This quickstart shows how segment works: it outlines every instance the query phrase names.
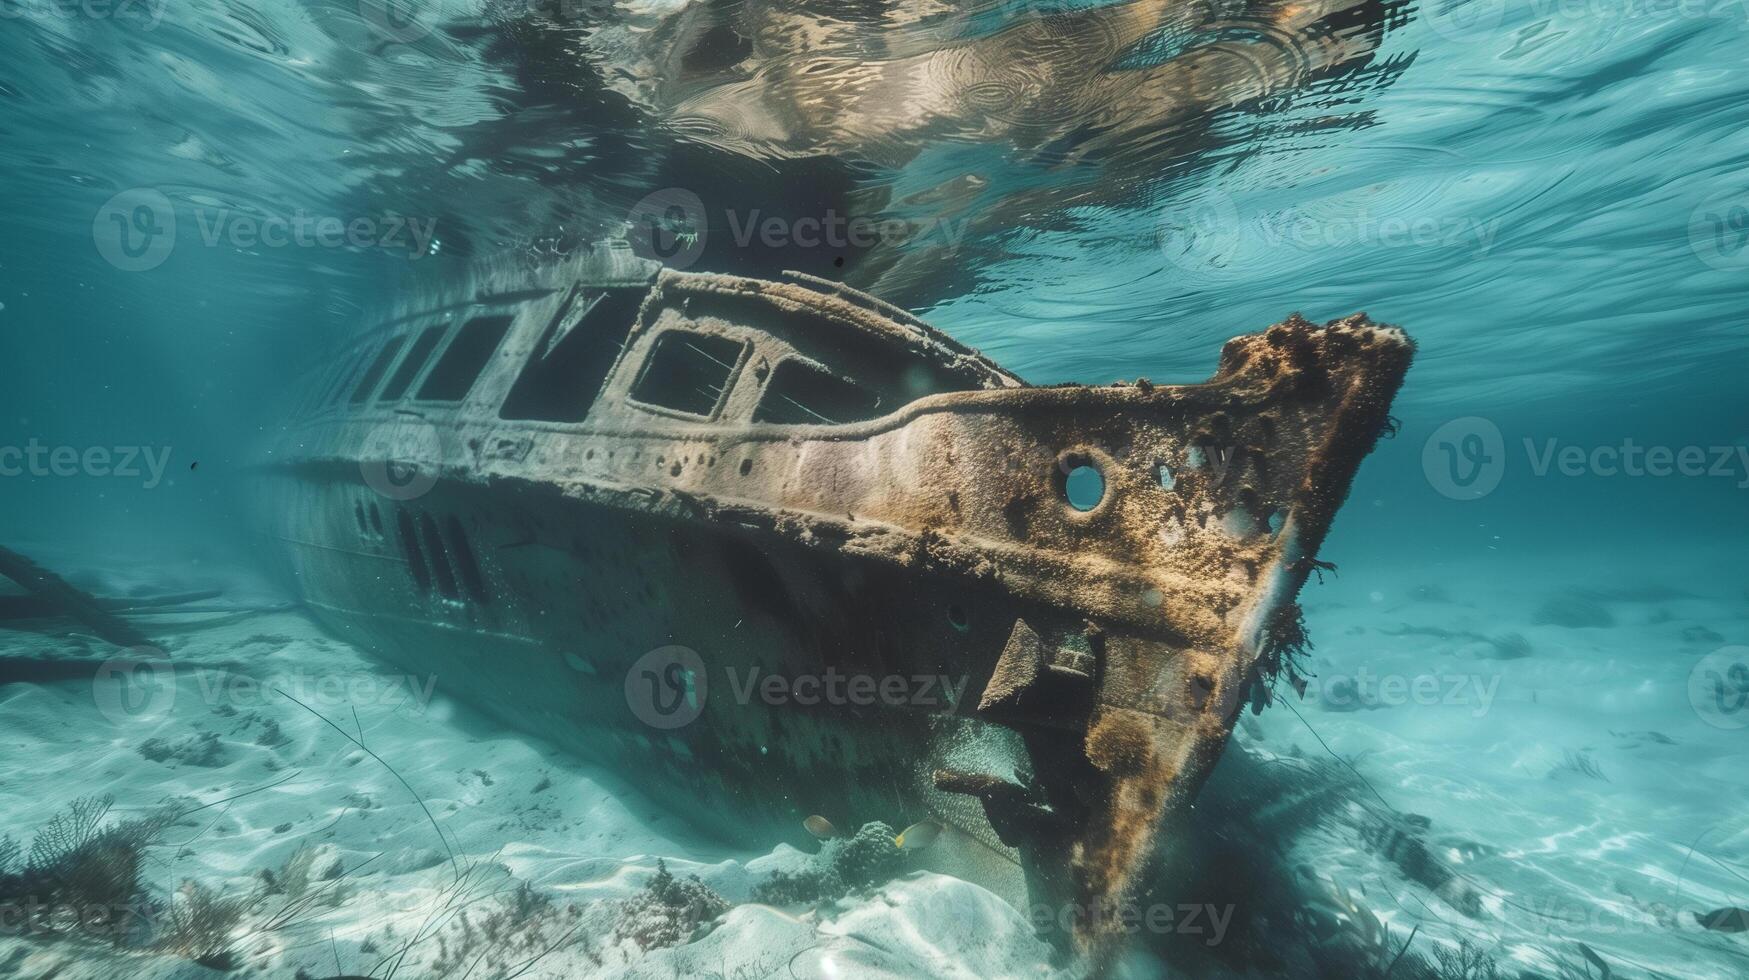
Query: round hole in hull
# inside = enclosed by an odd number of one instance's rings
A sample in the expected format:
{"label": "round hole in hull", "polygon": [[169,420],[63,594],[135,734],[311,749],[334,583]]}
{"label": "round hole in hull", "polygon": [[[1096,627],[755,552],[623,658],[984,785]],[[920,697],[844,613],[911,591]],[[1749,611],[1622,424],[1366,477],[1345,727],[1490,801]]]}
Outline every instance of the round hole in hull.
{"label": "round hole in hull", "polygon": [[1105,495],[1105,479],[1099,470],[1094,466],[1085,463],[1074,467],[1068,472],[1064,481],[1063,492],[1065,498],[1071,507],[1078,511],[1087,512],[1096,508]]}

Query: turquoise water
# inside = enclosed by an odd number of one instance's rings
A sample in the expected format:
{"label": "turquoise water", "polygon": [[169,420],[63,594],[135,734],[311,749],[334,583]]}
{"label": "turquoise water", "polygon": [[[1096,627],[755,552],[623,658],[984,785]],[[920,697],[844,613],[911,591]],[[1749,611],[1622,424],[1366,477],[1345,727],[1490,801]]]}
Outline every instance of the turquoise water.
{"label": "turquoise water", "polygon": [[[0,539],[91,567],[161,563],[184,577],[252,564],[237,475],[275,415],[290,377],[406,284],[506,250],[549,256],[630,230],[676,266],[769,275],[790,267],[851,282],[907,307],[1034,383],[1202,379],[1226,339],[1300,312],[1319,321],[1361,310],[1410,332],[1420,353],[1394,411],[1401,430],[1369,460],[1324,552],[1340,572],[1305,596],[1323,687],[1292,713],[1271,711],[1238,739],[1266,756],[1351,761],[1372,804],[1426,817],[1450,854],[1472,854],[1479,907],[1422,887],[1351,832],[1297,829],[1271,861],[1341,882],[1421,952],[1473,938],[1510,972],[1586,976],[1589,949],[1622,976],[1749,974],[1744,936],[1701,927],[1694,913],[1749,905],[1749,715],[1731,681],[1749,660],[1749,394],[1744,393],[1749,284],[1749,8],[1739,0],[1521,0],[1163,6],[1133,45],[1074,25],[1075,6],[545,4],[154,1],[102,5],[0,0],[0,447],[146,447],[135,475],[17,471],[0,478]],[[858,65],[892,63],[1029,24],[1023,58],[992,58],[951,98],[915,73],[858,96]],[[1474,694],[1330,697],[1362,672]],[[1234,963],[1185,958],[1158,970],[1224,976]],[[708,26],[740,15],[766,26],[753,41]],[[678,201],[679,226],[649,226]]]}

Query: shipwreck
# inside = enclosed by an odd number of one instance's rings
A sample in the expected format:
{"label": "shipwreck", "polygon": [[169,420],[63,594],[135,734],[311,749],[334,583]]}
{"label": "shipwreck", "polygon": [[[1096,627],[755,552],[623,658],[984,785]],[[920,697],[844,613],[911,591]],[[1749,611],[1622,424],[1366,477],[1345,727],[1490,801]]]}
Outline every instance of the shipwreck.
{"label": "shipwreck", "polygon": [[[1196,385],[1033,386],[900,309],[834,283],[799,275],[777,282],[663,270],[605,244],[556,266],[507,261],[412,292],[305,376],[294,411],[261,467],[270,533],[308,607],[338,633],[505,721],[624,772],[684,817],[761,847],[818,813],[842,825],[932,819],[946,829],[925,859],[1069,925],[1057,938],[1100,964],[1121,944],[1120,906],[1136,891],[1163,827],[1189,807],[1244,707],[1265,702],[1303,640],[1296,598],[1358,467],[1382,433],[1414,348],[1401,331],[1354,316],[1317,326],[1298,317],[1226,343],[1215,376]],[[783,692],[829,674],[852,678],[944,678],[949,696],[862,699],[771,697],[733,677],[780,678]]]}

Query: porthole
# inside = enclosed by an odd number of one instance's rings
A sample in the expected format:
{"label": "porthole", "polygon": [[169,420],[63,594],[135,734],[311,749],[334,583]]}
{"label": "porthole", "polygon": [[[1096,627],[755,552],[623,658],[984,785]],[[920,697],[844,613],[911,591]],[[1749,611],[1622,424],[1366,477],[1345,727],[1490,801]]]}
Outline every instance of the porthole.
{"label": "porthole", "polygon": [[1065,512],[1070,518],[1091,517],[1095,512],[1104,512],[1108,494],[1108,474],[1115,472],[1115,462],[1101,451],[1090,447],[1074,447],[1061,452],[1057,457],[1051,478],[1054,490],[1066,505]]}
{"label": "porthole", "polygon": [[1064,497],[1071,507],[1080,512],[1088,512],[1097,507],[1105,495],[1105,480],[1098,468],[1087,462],[1071,468],[1066,474],[1063,485]]}

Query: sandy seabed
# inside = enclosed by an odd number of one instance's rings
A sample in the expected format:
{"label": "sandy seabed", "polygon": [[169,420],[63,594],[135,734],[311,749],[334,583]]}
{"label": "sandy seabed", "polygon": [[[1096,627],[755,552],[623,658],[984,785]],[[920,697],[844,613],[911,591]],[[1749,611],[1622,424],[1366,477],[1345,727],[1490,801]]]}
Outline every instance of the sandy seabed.
{"label": "sandy seabed", "polygon": [[[1069,977],[1020,913],[980,886],[919,871],[832,903],[782,907],[752,901],[757,884],[810,859],[785,843],[754,855],[699,837],[680,814],[653,808],[626,779],[485,719],[424,678],[405,677],[328,633],[266,586],[215,569],[111,569],[82,581],[107,593],[225,585],[224,605],[256,612],[159,615],[144,623],[168,656],[133,666],[95,638],[0,632],[0,654],[13,664],[66,665],[65,671],[0,685],[0,829],[22,842],[80,796],[112,795],[114,820],[170,805],[183,813],[150,851],[143,877],[155,899],[175,904],[192,881],[220,896],[260,893],[264,875],[302,866],[321,891],[286,922],[271,922],[278,899],[237,925],[232,970],[74,936],[43,937],[13,921],[0,934],[0,977],[406,976],[501,977]],[[1749,936],[1702,927],[1695,913],[1749,904],[1749,719],[1708,701],[1704,670],[1748,661],[1749,594],[1724,553],[1715,564],[1690,559],[1631,583],[1604,581],[1581,555],[1554,580],[1547,564],[1515,581],[1491,566],[1371,568],[1307,590],[1315,678],[1304,698],[1245,719],[1198,818],[1232,823],[1208,832],[1246,849],[1253,875],[1282,881],[1288,911],[1173,941],[1204,950],[1163,961],[1138,949],[1122,968],[1133,976],[1315,976],[1329,929],[1391,951],[1405,944],[1430,965],[1465,939],[1491,955],[1502,976],[1584,977],[1597,957],[1621,977],[1665,975],[1726,980],[1749,975]],[[646,950],[621,928],[625,913],[660,865],[680,878],[695,875],[732,906],[688,943]],[[1307,772],[1334,789],[1308,793]]]}

